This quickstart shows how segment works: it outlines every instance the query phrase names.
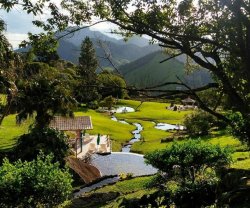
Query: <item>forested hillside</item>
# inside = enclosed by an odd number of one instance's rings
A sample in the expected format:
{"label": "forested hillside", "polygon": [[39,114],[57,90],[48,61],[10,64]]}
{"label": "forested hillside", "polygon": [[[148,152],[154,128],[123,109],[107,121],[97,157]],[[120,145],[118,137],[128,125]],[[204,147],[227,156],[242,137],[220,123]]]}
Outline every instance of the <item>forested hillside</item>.
{"label": "forested hillside", "polygon": [[[210,74],[204,69],[197,70],[188,74],[186,73],[184,63],[174,58],[162,63],[159,62],[170,56],[160,51],[156,51],[145,56],[137,60],[127,64],[120,67],[120,70],[123,74],[128,83],[137,87],[147,87],[166,82],[170,82],[177,81],[177,76],[190,86],[193,87],[198,87],[208,83],[212,81]],[[175,88],[175,86],[168,88],[171,89]]]}

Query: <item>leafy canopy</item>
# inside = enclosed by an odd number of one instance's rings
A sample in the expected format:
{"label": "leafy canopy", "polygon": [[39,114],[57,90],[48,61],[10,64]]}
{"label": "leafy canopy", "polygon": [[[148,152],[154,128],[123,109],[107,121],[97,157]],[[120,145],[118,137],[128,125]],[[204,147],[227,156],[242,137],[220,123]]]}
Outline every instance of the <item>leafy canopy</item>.
{"label": "leafy canopy", "polygon": [[69,146],[67,141],[67,137],[64,133],[57,130],[52,129],[48,128],[39,129],[37,128],[33,128],[30,132],[30,133],[22,135],[18,138],[18,141],[16,145],[13,150],[12,154],[10,156],[17,160],[18,159],[30,161],[34,159],[38,156],[40,151],[41,151],[46,155],[52,154],[54,155],[53,160],[55,162],[59,162],[61,166],[65,164],[65,159],[69,154]]}
{"label": "leafy canopy", "polygon": [[170,205],[174,203],[177,207],[201,207],[214,204],[218,195],[218,185],[220,178],[219,170],[224,166],[228,165],[231,160],[229,148],[223,148],[196,140],[191,140],[183,143],[175,143],[170,147],[160,151],[156,151],[145,156],[147,163],[159,169],[160,173],[153,178],[149,185],[152,186],[160,186],[161,192],[164,192],[164,198],[163,205]]}
{"label": "leafy canopy", "polygon": [[52,163],[53,155],[44,156],[41,152],[36,159],[30,162],[23,162],[19,160],[11,164],[8,159],[4,159],[3,165],[0,168],[0,207],[53,207],[60,204],[69,198],[72,190],[72,179],[67,169],[59,169],[59,163]]}
{"label": "leafy canopy", "polygon": [[[230,156],[230,150],[227,148],[222,148],[218,145],[214,145],[202,142],[199,140],[192,140],[182,143],[175,143],[170,147],[164,150],[156,151],[145,156],[146,163],[150,164],[161,171],[165,172],[173,176],[174,175],[180,173],[180,177],[183,181],[188,180],[194,181],[197,176],[204,173],[209,168],[216,170],[222,168],[222,166],[228,165],[231,161]],[[180,170],[180,172],[176,172],[176,168]]]}

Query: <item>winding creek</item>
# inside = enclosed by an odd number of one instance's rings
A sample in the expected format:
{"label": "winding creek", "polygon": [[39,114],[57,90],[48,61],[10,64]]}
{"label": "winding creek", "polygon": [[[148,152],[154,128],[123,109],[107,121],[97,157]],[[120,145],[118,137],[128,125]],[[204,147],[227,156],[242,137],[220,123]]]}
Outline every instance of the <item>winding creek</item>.
{"label": "winding creek", "polygon": [[[98,168],[100,171],[102,176],[116,175],[116,176],[109,178],[104,179],[98,182],[87,187],[81,188],[78,192],[74,193],[75,197],[79,196],[84,193],[88,192],[106,185],[114,183],[118,181],[119,177],[118,178],[119,173],[133,173],[134,176],[151,175],[155,174],[158,171],[150,165],[145,165],[143,155],[132,153],[130,153],[131,148],[134,143],[140,141],[141,137],[141,131],[143,130],[143,126],[139,123],[132,123],[136,128],[133,132],[132,130],[133,137],[128,143],[124,144],[121,152],[112,152],[111,154],[103,156],[101,155],[93,155],[92,159],[91,164]],[[155,123],[155,128],[166,131],[174,129],[178,130],[182,130],[186,127],[179,125],[175,125],[164,123]],[[136,111],[132,108],[123,106],[115,110],[116,113],[126,113]],[[115,116],[111,116],[111,120],[122,123],[128,125],[132,125],[124,120],[118,120]]]}

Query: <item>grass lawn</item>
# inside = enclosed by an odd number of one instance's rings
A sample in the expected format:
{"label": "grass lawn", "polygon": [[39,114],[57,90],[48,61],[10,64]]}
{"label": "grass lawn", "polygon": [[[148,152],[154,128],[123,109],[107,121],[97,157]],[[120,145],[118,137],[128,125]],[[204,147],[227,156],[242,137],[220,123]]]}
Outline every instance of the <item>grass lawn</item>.
{"label": "grass lawn", "polygon": [[87,131],[91,134],[97,134],[99,133],[105,135],[109,134],[112,140],[112,151],[120,151],[122,146],[121,144],[124,143],[128,142],[133,136],[130,132],[132,132],[135,128],[135,126],[126,124],[124,124],[114,121],[112,121],[108,115],[101,113],[99,113],[93,110],[89,110],[85,112],[75,112],[75,116],[82,116],[86,115],[87,116],[91,116],[93,125],[93,130],[89,131]]}
{"label": "grass lawn", "polygon": [[[143,130],[141,133],[142,137],[142,141],[137,143],[133,144],[131,151],[143,154],[159,149],[164,149],[166,146],[172,143],[160,143],[161,139],[171,136],[173,134],[168,132],[154,128],[155,124],[152,122],[163,122],[171,124],[178,124],[182,123],[185,115],[192,112],[190,111],[186,111],[178,112],[165,109],[170,105],[166,103],[148,102],[144,102],[137,110],[137,112],[121,114],[114,115],[119,119],[123,119],[130,123],[135,123],[135,122],[139,123],[143,126]],[[128,100],[121,100],[116,104],[123,106],[128,106],[132,107],[136,109],[141,103],[140,101]]]}
{"label": "grass lawn", "polygon": [[114,192],[118,192],[121,194],[118,198],[113,201],[109,202],[108,205],[104,205],[101,207],[110,208],[118,208],[119,203],[122,198],[130,199],[135,198],[141,198],[143,195],[151,193],[155,191],[156,190],[151,189],[147,189],[146,190],[145,185],[151,180],[152,176],[149,176],[145,177],[138,177],[128,180],[117,182],[117,183],[113,185],[109,185],[92,192],[99,193],[107,193],[112,191]]}
{"label": "grass lawn", "polygon": [[[146,121],[163,122],[165,122],[171,124],[178,124],[182,123],[185,115],[190,113],[193,111],[181,111],[179,112],[165,109],[170,105],[165,103],[149,102],[145,102],[137,109],[138,110],[137,112],[122,114],[116,114],[117,118],[122,119],[134,119]],[[116,105],[129,106],[136,108],[140,105],[141,102],[137,101],[125,100],[120,100]]]}
{"label": "grass lawn", "polygon": [[30,125],[33,121],[32,119],[29,119],[25,121],[20,125],[17,125],[16,122],[15,115],[10,115],[6,117],[5,117],[1,126],[0,127],[0,149],[2,150],[12,148],[12,147],[16,142],[16,137],[23,134],[28,132],[28,129]]}
{"label": "grass lawn", "polygon": [[[156,122],[177,123],[182,123],[185,115],[192,111],[177,112],[166,110],[167,103],[145,102],[139,107],[138,112],[120,114],[116,114],[116,118],[124,120],[132,124],[136,122],[141,124],[143,126],[143,130],[141,133],[142,137],[141,141],[133,144],[131,151],[144,154],[160,149],[163,149],[172,144],[172,140],[166,143],[161,143],[161,139],[168,137],[171,137],[172,133],[161,130],[155,129],[152,121]],[[75,112],[75,116],[82,116],[84,115],[91,116],[94,129],[88,132],[91,134],[110,134],[112,141],[112,151],[120,151],[123,143],[128,142],[134,136],[130,133],[135,129],[135,126],[120,123],[111,120],[109,115],[104,113],[99,113],[93,110],[86,110],[88,111]],[[233,155],[235,163],[233,167],[245,168],[250,168],[249,156],[245,156],[250,153],[246,151],[246,146],[242,145],[240,141],[224,131],[214,131],[210,135],[200,138],[203,140],[214,144],[218,144],[222,146],[232,146],[237,152]],[[16,125],[15,120],[15,115],[10,115],[5,118],[1,127],[0,128],[0,149],[7,149],[12,147],[16,141],[16,137],[27,132],[29,125],[34,121],[31,119],[27,120],[21,125]],[[129,106],[135,108],[139,106],[141,102],[130,100],[120,100],[118,105]]]}
{"label": "grass lawn", "polygon": [[[112,147],[113,151],[120,151],[122,146],[121,144],[126,142],[130,140],[133,136],[130,132],[132,132],[135,128],[135,126],[131,125],[124,124],[117,122],[111,120],[110,117],[104,114],[98,113],[93,110],[89,110],[86,112],[75,112],[75,116],[81,116],[86,115],[91,116],[93,124],[94,129],[88,132],[91,134],[110,134],[112,141]],[[3,122],[0,128],[0,149],[7,149],[12,148],[16,141],[16,137],[28,132],[28,128],[33,121],[31,118],[23,123],[24,124],[18,125],[15,123],[16,119],[15,120],[15,115],[10,115],[5,117]]]}
{"label": "grass lawn", "polygon": [[104,186],[104,187],[99,189],[93,192],[98,193],[106,193],[112,191],[116,192],[120,192],[121,194],[125,194],[130,193],[136,191],[138,191],[145,188],[145,186],[152,178],[152,176],[149,176],[145,177],[138,177],[128,180],[120,181],[112,185]]}

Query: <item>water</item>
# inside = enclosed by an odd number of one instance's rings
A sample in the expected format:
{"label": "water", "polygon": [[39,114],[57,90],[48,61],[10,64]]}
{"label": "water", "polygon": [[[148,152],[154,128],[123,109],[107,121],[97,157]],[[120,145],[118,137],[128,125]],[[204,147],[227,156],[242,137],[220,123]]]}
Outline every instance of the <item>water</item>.
{"label": "water", "polygon": [[164,130],[166,131],[167,130],[184,130],[185,128],[184,126],[180,125],[175,125],[164,123],[156,123],[158,124],[154,127],[157,129]]}
{"label": "water", "polygon": [[92,160],[91,163],[93,165],[100,170],[102,176],[113,175],[117,175],[121,173],[133,173],[133,176],[151,175],[156,173],[157,169],[153,168],[151,165],[147,165],[145,164],[143,155],[131,153],[121,152],[112,152],[111,154],[103,156],[100,155]]}
{"label": "water", "polygon": [[[121,173],[132,173],[134,177],[135,176],[152,175],[156,173],[157,173],[157,169],[153,167],[150,165],[146,165],[145,162],[143,155],[131,153],[119,152],[112,152],[111,154],[103,156],[101,155],[96,155],[92,159],[91,164],[97,168],[101,173],[101,176],[119,175]],[[77,197],[84,193],[89,192],[97,188],[100,188],[106,185],[114,183],[118,181],[120,177],[116,176],[115,177],[104,179],[101,181],[87,187],[81,188],[80,191],[75,193],[74,196]]]}
{"label": "water", "polygon": [[124,106],[120,107],[119,107],[114,111],[117,113],[124,113],[131,112],[135,112],[135,109],[130,107]]}
{"label": "water", "polygon": [[129,123],[123,120],[118,120],[114,115],[113,117],[112,115],[111,120],[119,122],[125,124],[129,124]]}
{"label": "water", "polygon": [[[134,126],[136,126],[136,130],[132,131],[133,137],[129,142],[122,147],[122,152],[130,152],[131,148],[133,143],[140,141],[141,135],[140,133],[143,129],[142,125],[138,123],[133,123]],[[126,124],[130,124],[125,121],[119,120],[114,116],[113,117],[112,115],[111,120],[119,122]]]}
{"label": "water", "polygon": [[[133,123],[134,126],[136,126],[136,130],[135,130],[131,133],[133,134],[133,138],[126,144],[122,147],[122,152],[130,152],[132,144],[136,142],[140,141],[141,135],[140,133],[143,129],[142,125],[138,123]],[[116,113],[124,113],[124,111],[129,112],[134,112],[135,110],[133,108],[125,106],[121,107],[120,107],[115,110]],[[119,122],[125,124],[129,124],[129,123],[123,120],[118,120],[114,115],[113,117],[112,115],[111,120]]]}

